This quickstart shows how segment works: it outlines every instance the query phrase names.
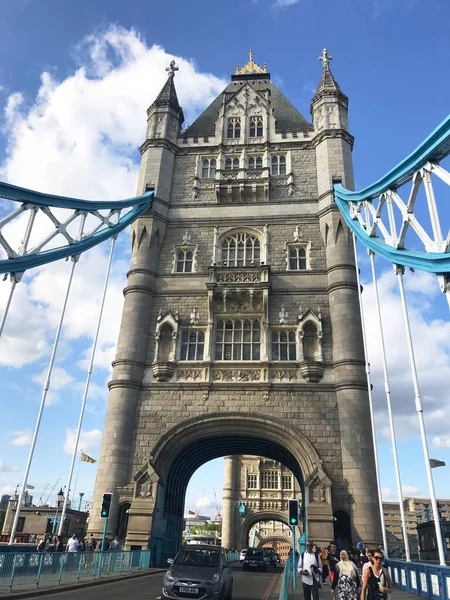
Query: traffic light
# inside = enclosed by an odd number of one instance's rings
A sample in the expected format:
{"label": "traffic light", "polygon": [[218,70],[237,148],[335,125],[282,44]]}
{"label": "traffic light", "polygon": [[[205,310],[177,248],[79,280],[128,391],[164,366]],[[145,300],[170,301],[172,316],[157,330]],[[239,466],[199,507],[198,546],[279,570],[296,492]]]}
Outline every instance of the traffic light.
{"label": "traffic light", "polygon": [[299,521],[299,504],[297,499],[290,499],[288,502],[288,512],[289,524],[292,526],[297,526]]}
{"label": "traffic light", "polygon": [[103,493],[102,505],[100,514],[101,518],[108,518],[109,516],[112,498],[112,493],[105,493],[104,495]]}

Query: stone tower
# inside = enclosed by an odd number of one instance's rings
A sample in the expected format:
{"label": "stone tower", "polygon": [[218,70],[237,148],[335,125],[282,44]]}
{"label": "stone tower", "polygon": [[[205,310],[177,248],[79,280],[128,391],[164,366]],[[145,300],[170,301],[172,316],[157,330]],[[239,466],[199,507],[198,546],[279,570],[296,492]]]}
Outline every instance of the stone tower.
{"label": "stone tower", "polygon": [[[253,455],[281,463],[294,474],[306,508],[309,534],[318,542],[328,543],[333,535],[333,513],[345,514],[350,532],[372,544],[380,541],[377,494],[352,241],[333,200],[332,181],[337,177],[350,189],[353,185],[351,150],[353,143],[347,120],[348,101],[330,71],[330,58],[324,50],[321,80],[311,104],[312,124],[307,121],[271,81],[269,72],[255,63],[251,51],[249,62],[235,73],[224,90],[188,129],[182,130],[183,116],[174,85],[175,64],[170,64],[167,82],[148,111],[147,137],[141,148],[142,158],[138,194],[151,187],[155,192],[152,208],[131,229],[132,259],[113,374],[90,524],[91,531],[101,532],[100,505],[103,492],[115,493],[108,533],[120,533],[128,548],[151,547],[155,564],[174,554],[181,538],[184,497],[189,479],[198,467],[215,457]],[[224,497],[224,545],[232,546],[237,534],[235,520],[237,475],[228,459]]]}

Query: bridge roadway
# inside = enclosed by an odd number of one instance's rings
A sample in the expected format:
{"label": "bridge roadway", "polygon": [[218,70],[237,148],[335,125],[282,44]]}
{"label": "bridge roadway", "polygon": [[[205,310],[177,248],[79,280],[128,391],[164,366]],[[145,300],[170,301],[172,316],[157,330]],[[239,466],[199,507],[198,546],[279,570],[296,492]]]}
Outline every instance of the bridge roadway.
{"label": "bridge roadway", "polygon": [[[90,600],[161,600],[161,587],[163,574],[156,574],[121,581],[117,581],[83,589],[74,589],[51,594],[39,595],[40,600],[79,600],[81,596]],[[281,582],[283,567],[269,568],[266,573],[256,572],[243,572],[240,564],[234,563],[233,571],[234,583],[233,600],[278,600]],[[417,600],[418,597],[396,590],[389,596],[389,600]],[[300,580],[295,591],[290,588],[289,600],[304,600]],[[329,584],[321,587],[319,600],[329,600],[331,596]]]}

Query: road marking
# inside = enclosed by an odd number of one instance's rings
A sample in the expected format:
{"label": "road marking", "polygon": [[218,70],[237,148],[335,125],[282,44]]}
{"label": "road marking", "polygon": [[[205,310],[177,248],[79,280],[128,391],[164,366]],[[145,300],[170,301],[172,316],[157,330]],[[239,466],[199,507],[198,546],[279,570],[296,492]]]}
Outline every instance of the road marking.
{"label": "road marking", "polygon": [[263,600],[268,600],[273,589],[275,584],[280,576],[280,574],[276,574],[271,581],[262,599]]}

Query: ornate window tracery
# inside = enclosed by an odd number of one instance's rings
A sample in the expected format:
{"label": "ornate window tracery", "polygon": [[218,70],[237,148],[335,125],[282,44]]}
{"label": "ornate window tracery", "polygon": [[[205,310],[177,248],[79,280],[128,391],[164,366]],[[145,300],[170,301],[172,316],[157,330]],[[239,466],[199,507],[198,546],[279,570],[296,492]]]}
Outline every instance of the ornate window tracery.
{"label": "ornate window tracery", "polygon": [[282,175],[286,174],[286,156],[284,155],[273,155],[271,160],[271,164],[272,168],[271,171],[272,175]]}
{"label": "ornate window tracery", "polygon": [[227,138],[240,138],[241,134],[241,121],[239,117],[232,117],[228,119],[227,128]]}
{"label": "ornate window tracery", "polygon": [[254,474],[251,474],[247,475],[247,488],[250,489],[257,489],[258,487],[258,475]]}
{"label": "ornate window tracery", "polygon": [[227,158],[225,162],[225,170],[239,170],[239,158]]}
{"label": "ornate window tracery", "polygon": [[194,249],[192,248],[185,248],[183,249],[177,249],[176,258],[176,273],[189,273],[193,271]]}
{"label": "ornate window tracery", "polygon": [[261,325],[259,320],[240,319],[219,320],[216,326],[215,359],[229,361],[260,361],[261,331]]}
{"label": "ornate window tracery", "polygon": [[288,270],[293,271],[307,270],[308,264],[307,248],[303,245],[288,245]]}
{"label": "ornate window tracery", "polygon": [[262,169],[262,157],[260,156],[253,156],[249,158],[248,164],[248,168],[251,169]]}
{"label": "ornate window tracery", "polygon": [[259,116],[252,116],[254,117],[250,117],[250,121],[249,134],[250,137],[263,137],[263,118]]}
{"label": "ornate window tracery", "polygon": [[245,232],[239,232],[224,239],[221,245],[221,258],[223,266],[230,267],[237,267],[252,266],[260,263],[261,253],[261,244],[259,239],[255,236]]}
{"label": "ornate window tracery", "polygon": [[189,330],[182,333],[180,360],[183,361],[202,361],[204,356],[205,333],[200,330]]}
{"label": "ornate window tracery", "polygon": [[283,490],[291,490],[292,488],[292,476],[290,475],[283,475],[282,478],[282,486]]}
{"label": "ornate window tracery", "polygon": [[293,361],[297,359],[296,340],[296,335],[294,330],[289,330],[284,329],[280,330],[272,331],[272,360],[277,361]]}
{"label": "ornate window tracery", "polygon": [[203,160],[202,167],[202,178],[213,178],[215,177],[216,169],[216,159],[212,158],[207,158]]}
{"label": "ornate window tracery", "polygon": [[272,470],[263,470],[262,473],[262,482],[261,489],[279,489],[279,475],[278,471]]}

